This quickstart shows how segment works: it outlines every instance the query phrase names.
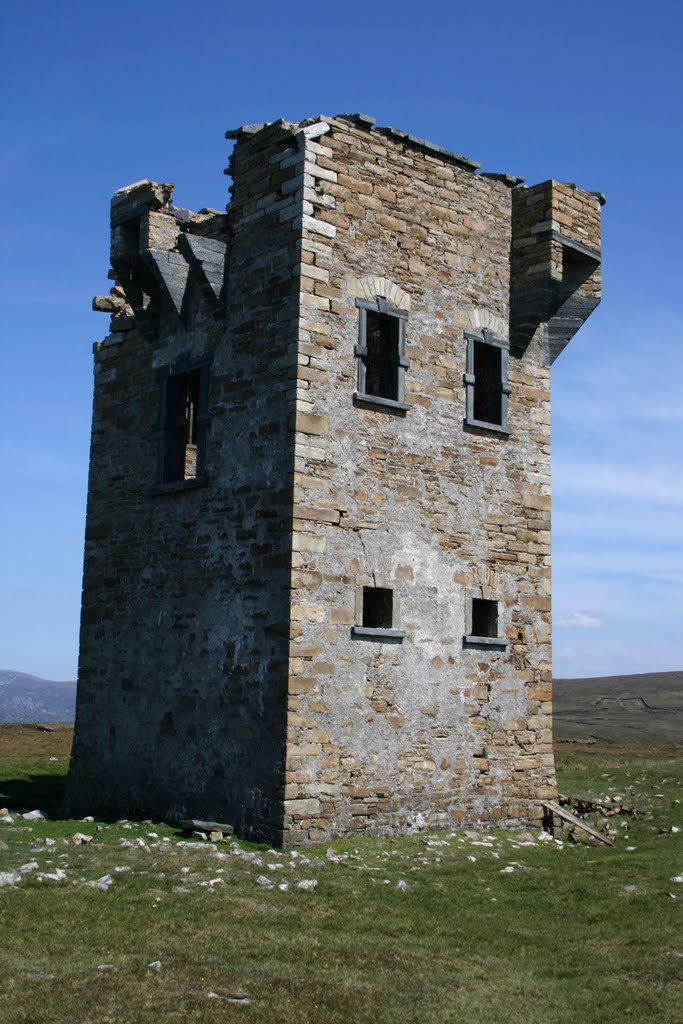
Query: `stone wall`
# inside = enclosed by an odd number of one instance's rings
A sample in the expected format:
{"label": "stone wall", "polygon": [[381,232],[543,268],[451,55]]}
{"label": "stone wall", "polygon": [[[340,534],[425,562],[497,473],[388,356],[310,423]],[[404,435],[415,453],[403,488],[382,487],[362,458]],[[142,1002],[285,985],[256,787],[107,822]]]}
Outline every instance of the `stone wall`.
{"label": "stone wall", "polygon": [[[298,302],[293,269],[297,263],[296,236],[267,200],[292,173],[268,162],[281,143],[282,131],[275,127],[238,145],[234,158],[235,187],[228,218],[210,211],[195,215],[166,204],[113,230],[112,257],[120,289],[130,296],[130,329],[116,332],[95,347],[95,394],[88,506],[77,720],[69,799],[73,810],[115,814],[150,813],[171,818],[189,815],[233,822],[242,833],[267,839],[280,830],[286,689],[289,600],[292,435],[288,426],[288,392]],[[192,357],[211,355],[209,417],[205,480],[157,483],[159,370],[189,352]],[[218,287],[185,252],[202,251],[214,233],[223,243],[225,258]],[[131,239],[124,267],[119,236],[125,232]],[[150,220],[156,225],[153,239],[147,235]]]}
{"label": "stone wall", "polygon": [[[466,333],[488,327],[507,339],[510,282],[511,190],[507,182],[474,174],[472,167],[389,135],[337,120],[314,148],[314,220],[304,227],[298,392],[306,420],[297,433],[292,629],[285,826],[292,840],[305,841],[351,830],[400,831],[417,820],[435,828],[476,821],[539,821],[539,800],[555,794],[551,740],[549,372],[540,340],[510,362],[509,436],[465,428]],[[406,395],[409,411],[365,408],[353,402],[359,295],[394,297],[394,304],[408,308]],[[400,605],[401,642],[370,642],[352,638],[358,588],[370,584],[392,587]],[[473,594],[500,600],[505,648],[464,644],[467,601]],[[306,424],[317,423],[313,443]]]}

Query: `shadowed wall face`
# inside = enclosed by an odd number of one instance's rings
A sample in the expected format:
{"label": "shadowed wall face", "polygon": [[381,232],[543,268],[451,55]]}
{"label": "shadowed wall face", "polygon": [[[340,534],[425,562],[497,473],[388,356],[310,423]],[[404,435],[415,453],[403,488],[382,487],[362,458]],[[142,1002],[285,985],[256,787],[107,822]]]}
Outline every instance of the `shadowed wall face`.
{"label": "shadowed wall face", "polygon": [[[289,614],[292,436],[288,426],[288,380],[296,322],[296,292],[291,271],[296,259],[293,233],[272,214],[249,221],[256,200],[286,176],[268,165],[269,145],[238,157],[239,172],[229,217],[192,215],[166,204],[150,211],[152,185],[135,188],[125,203],[113,203],[113,220],[123,217],[128,247],[122,250],[121,228],[114,226],[113,264],[130,310],[130,329],[114,331],[95,351],[95,387],[76,734],[69,794],[70,807],[85,812],[200,817],[232,822],[244,836],[277,839],[281,828]],[[184,258],[183,251],[209,256],[203,261]]]}

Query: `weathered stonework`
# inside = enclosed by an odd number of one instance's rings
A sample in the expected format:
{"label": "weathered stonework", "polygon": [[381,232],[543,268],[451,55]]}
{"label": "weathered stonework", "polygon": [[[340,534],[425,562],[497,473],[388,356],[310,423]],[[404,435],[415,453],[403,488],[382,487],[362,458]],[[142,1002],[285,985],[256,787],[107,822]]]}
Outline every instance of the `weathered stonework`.
{"label": "weathered stonework", "polygon": [[[472,161],[358,115],[239,128],[230,168],[234,183],[227,213],[181,211],[171,204],[172,186],[142,182],[116,193],[112,206],[112,294],[95,300],[95,308],[112,313],[112,333],[95,347],[95,385],[76,733],[68,800],[73,811],[228,820],[243,834],[276,842],[311,842],[360,830],[380,834],[487,821],[504,825],[540,822],[542,801],[556,794],[551,738],[549,365],[599,300],[599,197],[553,180],[527,189],[515,177],[480,174]],[[402,343],[391,350],[402,386],[394,394],[372,391],[364,316],[388,330],[401,319]],[[180,478],[168,478],[174,381],[191,390],[196,432],[182,448]],[[484,415],[475,403],[486,370],[504,412]],[[389,612],[370,609],[374,592],[389,595]]]}

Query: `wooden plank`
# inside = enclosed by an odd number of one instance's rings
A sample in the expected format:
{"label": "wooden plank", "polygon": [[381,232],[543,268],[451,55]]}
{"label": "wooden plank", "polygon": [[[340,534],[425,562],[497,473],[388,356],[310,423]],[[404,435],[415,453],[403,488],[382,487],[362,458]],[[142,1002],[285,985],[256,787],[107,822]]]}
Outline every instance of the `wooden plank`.
{"label": "wooden plank", "polygon": [[589,834],[603,843],[610,846],[614,846],[614,841],[598,832],[590,826],[586,824],[556,803],[551,801],[542,801],[541,805],[560,817]]}

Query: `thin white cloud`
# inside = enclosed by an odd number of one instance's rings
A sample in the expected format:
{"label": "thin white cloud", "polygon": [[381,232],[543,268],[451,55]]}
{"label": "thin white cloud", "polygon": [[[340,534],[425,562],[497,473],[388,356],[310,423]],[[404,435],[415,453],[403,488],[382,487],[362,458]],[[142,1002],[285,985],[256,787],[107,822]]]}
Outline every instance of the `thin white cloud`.
{"label": "thin white cloud", "polygon": [[601,619],[598,616],[583,612],[574,612],[555,622],[554,623],[555,628],[564,629],[578,629],[589,630],[602,629],[606,628],[606,623]]}
{"label": "thin white cloud", "polygon": [[606,500],[615,498],[645,505],[652,504],[672,505],[683,508],[683,474],[674,474],[670,463],[657,466],[635,467],[611,463],[565,456],[558,459],[553,467],[553,479],[556,493],[575,499],[582,495],[594,495]]}
{"label": "thin white cloud", "polygon": [[683,582],[683,550],[667,549],[666,545],[634,551],[625,546],[620,549],[608,550],[598,548],[595,538],[587,538],[584,551],[562,550],[557,544],[553,556],[553,568],[558,575],[567,576],[572,578],[601,577],[605,580],[612,578],[625,578],[643,581],[647,580],[659,582],[663,585],[678,585]]}

